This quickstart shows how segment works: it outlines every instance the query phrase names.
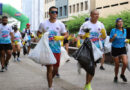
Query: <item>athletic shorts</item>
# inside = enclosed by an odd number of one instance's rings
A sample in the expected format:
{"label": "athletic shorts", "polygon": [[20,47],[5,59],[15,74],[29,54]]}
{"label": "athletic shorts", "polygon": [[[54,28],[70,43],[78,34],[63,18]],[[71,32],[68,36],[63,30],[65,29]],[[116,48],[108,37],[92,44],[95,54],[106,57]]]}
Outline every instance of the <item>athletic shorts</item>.
{"label": "athletic shorts", "polygon": [[2,50],[6,50],[4,51],[8,50],[12,50],[12,45],[10,44],[0,44],[0,52]]}
{"label": "athletic shorts", "polygon": [[112,47],[112,56],[115,57],[123,55],[126,55],[127,54],[126,47],[118,48],[116,48]]}
{"label": "athletic shorts", "polygon": [[31,46],[31,40],[30,40],[28,41],[27,42],[27,46]]}
{"label": "athletic shorts", "polygon": [[66,38],[64,41],[64,45],[65,44],[69,42]]}
{"label": "athletic shorts", "polygon": [[56,67],[59,67],[60,65],[60,59],[61,53],[53,53],[54,57],[55,56],[57,63],[52,66]]}

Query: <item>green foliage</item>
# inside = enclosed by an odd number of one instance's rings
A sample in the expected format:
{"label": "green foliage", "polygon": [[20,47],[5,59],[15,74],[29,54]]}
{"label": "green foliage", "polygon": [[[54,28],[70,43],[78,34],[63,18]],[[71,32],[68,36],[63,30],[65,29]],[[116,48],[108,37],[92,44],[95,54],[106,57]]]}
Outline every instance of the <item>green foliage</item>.
{"label": "green foliage", "polygon": [[[109,34],[112,28],[115,28],[115,22],[117,18],[122,18],[124,22],[124,28],[126,28],[130,27],[130,11],[128,10],[129,11],[124,11],[120,13],[115,15],[111,15],[105,18],[101,18],[103,17],[99,18],[99,22],[100,21],[104,24],[108,34]],[[90,16],[86,15],[80,15],[78,16],[73,16],[72,19],[67,22],[66,23],[67,27],[71,34],[72,33],[77,33],[79,30],[81,25],[85,22],[85,18]]]}

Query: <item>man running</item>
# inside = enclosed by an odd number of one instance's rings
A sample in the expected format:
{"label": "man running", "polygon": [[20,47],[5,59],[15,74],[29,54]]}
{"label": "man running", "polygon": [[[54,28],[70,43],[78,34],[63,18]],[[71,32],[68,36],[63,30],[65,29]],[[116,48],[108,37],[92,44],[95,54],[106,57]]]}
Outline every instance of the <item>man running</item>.
{"label": "man running", "polygon": [[8,17],[7,16],[3,16],[2,19],[2,24],[0,24],[0,46],[1,60],[1,65],[2,69],[1,67],[1,72],[5,72],[3,71],[7,70],[7,66],[9,62],[10,57],[11,59],[11,53],[12,53],[11,49],[12,51],[11,40],[13,44],[14,37],[13,34],[12,26],[11,28],[7,23],[8,23]]}
{"label": "man running", "polygon": [[60,62],[61,49],[60,42],[60,41],[65,39],[65,37],[66,39],[68,35],[66,29],[65,30],[65,25],[63,23],[56,19],[58,15],[58,9],[55,7],[53,6],[49,8],[49,16],[50,16],[49,20],[47,20],[43,22],[40,24],[38,34],[41,34],[43,32],[49,32],[49,45],[57,61],[58,62],[54,65],[49,65],[45,66],[47,67],[47,77],[49,90],[53,90],[52,85],[52,80],[53,82],[52,78],[57,74]]}
{"label": "man running", "polygon": [[[101,48],[100,43],[99,45],[99,40],[101,40],[103,45],[104,41],[105,37],[106,39],[106,32],[104,26],[101,22],[98,21],[99,16],[99,12],[96,10],[92,10],[94,11],[91,11],[90,17],[91,16],[90,20],[84,23],[81,27],[79,32],[79,36],[81,36],[81,38],[90,38],[90,39],[97,47],[103,51],[103,47],[102,49]],[[92,90],[91,86],[91,82],[93,78],[93,76],[88,73],[86,75],[86,84],[84,90]],[[89,29],[91,30],[87,33],[84,32],[83,29]],[[78,48],[80,46],[80,42],[78,39],[78,46],[77,44]],[[104,62],[104,59],[103,60]]]}

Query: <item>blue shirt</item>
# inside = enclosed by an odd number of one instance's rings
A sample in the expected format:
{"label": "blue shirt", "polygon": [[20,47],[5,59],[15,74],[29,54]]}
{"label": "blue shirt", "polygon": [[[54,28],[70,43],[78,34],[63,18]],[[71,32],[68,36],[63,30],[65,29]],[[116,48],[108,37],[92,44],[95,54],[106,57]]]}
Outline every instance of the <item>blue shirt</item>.
{"label": "blue shirt", "polygon": [[110,35],[110,39],[112,39],[114,35],[114,34],[118,34],[117,35],[115,39],[112,43],[112,47],[119,48],[125,47],[125,41],[127,34],[127,32],[125,28],[124,31],[122,31],[118,29],[115,28],[111,30]]}
{"label": "blue shirt", "polygon": [[0,24],[0,44],[10,44],[11,42],[10,33],[13,32],[12,28],[8,25],[4,25]]}
{"label": "blue shirt", "polygon": [[61,53],[61,50],[60,41],[56,41],[54,40],[54,36],[57,36],[57,32],[53,31],[55,30],[50,30],[49,33],[49,45],[53,53]]}

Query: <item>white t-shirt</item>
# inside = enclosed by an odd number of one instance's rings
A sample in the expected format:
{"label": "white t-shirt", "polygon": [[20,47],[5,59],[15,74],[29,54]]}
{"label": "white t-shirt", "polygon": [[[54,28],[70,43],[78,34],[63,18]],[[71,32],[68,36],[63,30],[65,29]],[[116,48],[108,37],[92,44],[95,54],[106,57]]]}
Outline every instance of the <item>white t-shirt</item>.
{"label": "white t-shirt", "polygon": [[82,30],[85,28],[90,28],[91,29],[90,32],[90,39],[99,49],[100,47],[99,42],[99,38],[102,42],[102,44],[104,44],[104,40],[101,38],[98,37],[102,34],[99,32],[103,29],[105,29],[104,25],[102,25],[104,24],[98,21],[96,22],[98,23],[94,24],[90,21],[86,21],[88,22],[83,23],[83,25],[82,25],[78,34],[80,35],[84,35],[86,33]]}
{"label": "white t-shirt", "polygon": [[11,42],[11,38],[10,33],[13,32],[12,27],[7,24],[7,25],[0,24],[0,44],[10,44]]}
{"label": "white t-shirt", "polygon": [[41,23],[39,27],[39,32],[49,32],[49,45],[53,53],[60,53],[60,41],[54,41],[54,36],[61,36],[62,33],[66,33],[67,32],[65,26],[61,21],[57,20],[56,21],[55,23],[51,23],[49,20],[45,20],[47,21]]}
{"label": "white t-shirt", "polygon": [[21,32],[25,34],[26,33],[27,33],[29,41],[31,40],[31,36],[29,35],[33,32],[29,29],[25,29]]}
{"label": "white t-shirt", "polygon": [[14,41],[16,41],[20,42],[21,40],[21,34],[18,30],[17,32],[14,32]]}

